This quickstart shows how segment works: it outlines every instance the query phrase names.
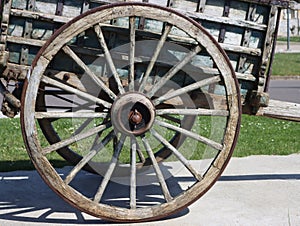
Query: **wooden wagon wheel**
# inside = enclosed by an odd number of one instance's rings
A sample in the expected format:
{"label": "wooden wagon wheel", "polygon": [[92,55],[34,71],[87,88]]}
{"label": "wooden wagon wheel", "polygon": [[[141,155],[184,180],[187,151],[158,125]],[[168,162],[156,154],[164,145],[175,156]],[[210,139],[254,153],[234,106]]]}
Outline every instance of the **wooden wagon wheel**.
{"label": "wooden wagon wheel", "polygon": [[[138,3],[122,3],[101,7],[90,11],[71,21],[56,32],[41,50],[34,61],[32,71],[24,90],[21,120],[23,135],[30,156],[36,168],[47,184],[69,203],[81,210],[92,215],[115,221],[143,221],[156,219],[167,216],[184,208],[199,198],[213,185],[228,163],[237,140],[241,113],[239,92],[234,72],[226,55],[212,37],[196,22],[172,10],[154,5]],[[52,153],[65,148],[83,157],[74,167],[66,168],[68,172],[64,175],[53,168],[48,159]],[[47,119],[58,134],[59,139],[47,145],[37,123]],[[129,45],[127,54],[121,51],[110,51],[115,47],[109,43],[111,31],[116,31],[118,35],[127,37]],[[86,174],[80,170],[91,160],[103,165],[102,176]],[[45,95],[50,93],[67,102],[67,106],[56,107],[50,111],[49,105],[44,106]],[[155,153],[168,150],[177,162],[158,163]],[[151,169],[139,175],[139,162],[146,154],[151,162]],[[119,178],[115,167],[121,164],[129,169],[130,176]],[[95,53],[99,59],[98,65],[90,65],[86,52]],[[95,93],[89,90],[90,85],[82,81],[85,74],[100,91]],[[174,61],[164,62],[162,49],[175,56]],[[80,48],[78,38],[83,36],[88,44]],[[196,156],[203,159],[193,165],[189,158]],[[151,42],[155,46],[148,56],[142,48],[150,48]],[[138,51],[138,44],[140,40],[149,42],[149,46],[142,46]],[[128,61],[127,65],[119,66],[116,61]],[[138,25],[142,20],[145,24],[144,29],[138,29]],[[182,180],[182,173],[187,174],[188,180]],[[68,68],[68,61],[73,62],[74,67]],[[91,44],[93,40],[97,40],[98,47]],[[71,129],[81,118],[83,122]],[[172,137],[181,140],[172,142]],[[65,61],[60,68],[61,59]],[[142,74],[137,71],[145,69]],[[64,125],[59,124],[63,120]]]}

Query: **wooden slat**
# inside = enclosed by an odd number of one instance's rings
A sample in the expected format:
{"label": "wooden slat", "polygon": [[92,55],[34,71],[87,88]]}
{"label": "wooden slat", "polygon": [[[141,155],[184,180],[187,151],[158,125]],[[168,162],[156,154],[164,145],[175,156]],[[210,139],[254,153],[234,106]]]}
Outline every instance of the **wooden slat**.
{"label": "wooden slat", "polygon": [[7,36],[7,41],[10,42],[19,44],[28,45],[34,46],[41,47],[47,42],[43,40],[41,40],[33,39],[21,37],[13,36]]}
{"label": "wooden slat", "polygon": [[207,21],[221,24],[234,26],[243,28],[247,28],[260,31],[264,31],[267,29],[267,25],[261,24],[260,24],[253,22],[240,19],[242,20],[224,17],[219,17],[207,15],[204,14],[191,11],[187,11],[179,9],[176,9],[176,10],[185,15],[194,19]]}
{"label": "wooden slat", "polygon": [[33,11],[23,10],[15,9],[11,9],[11,15],[14,16],[29,18],[36,20],[41,20],[53,22],[60,23],[65,23],[69,22],[72,18],[68,17],[60,16],[49,14]]}
{"label": "wooden slat", "polygon": [[275,118],[288,120],[300,122],[300,104],[298,103],[294,103],[281,101],[275,100],[270,100],[269,102],[269,106],[267,107],[261,108],[257,115],[260,115]]}

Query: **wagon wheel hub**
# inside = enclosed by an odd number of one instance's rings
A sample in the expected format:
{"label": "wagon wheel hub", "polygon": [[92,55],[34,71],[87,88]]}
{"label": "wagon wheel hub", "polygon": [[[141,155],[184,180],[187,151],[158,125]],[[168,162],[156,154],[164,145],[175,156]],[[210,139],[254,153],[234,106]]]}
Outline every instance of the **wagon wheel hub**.
{"label": "wagon wheel hub", "polygon": [[111,119],[115,129],[119,132],[129,135],[133,135],[138,136],[143,134],[149,130],[152,126],[154,121],[155,115],[155,108],[150,99],[144,95],[140,93],[134,92],[129,92],[131,93],[126,93],[118,97],[113,104],[111,111]]}

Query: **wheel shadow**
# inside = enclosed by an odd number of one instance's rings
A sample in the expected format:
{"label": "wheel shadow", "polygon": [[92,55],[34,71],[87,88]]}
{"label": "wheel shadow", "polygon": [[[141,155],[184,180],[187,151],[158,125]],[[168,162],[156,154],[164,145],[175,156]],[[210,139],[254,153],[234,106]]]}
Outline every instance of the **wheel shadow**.
{"label": "wheel shadow", "polygon": [[[51,224],[107,224],[114,225],[114,223],[101,219],[96,218],[80,211],[70,205],[53,192],[40,177],[36,171],[16,171],[12,172],[0,173],[0,189],[1,193],[0,200],[0,225],[2,220],[18,222],[37,222]],[[95,181],[95,175],[83,172],[81,176],[86,178],[80,182],[83,184],[88,184],[89,189],[99,185]],[[162,221],[169,219],[182,217],[190,212],[187,208],[182,211],[169,217],[159,220]],[[64,174],[69,171],[68,167],[64,167],[63,169],[58,169],[59,173]],[[152,202],[161,201],[156,198],[151,199],[149,196],[147,201]],[[117,194],[117,198],[121,198],[125,195],[122,191]],[[156,186],[148,187],[154,192],[158,189]]]}
{"label": "wheel shadow", "polygon": [[[51,224],[57,224],[61,225],[66,224],[107,224],[114,225],[114,223],[110,222],[90,216],[74,208],[68,204],[58,196],[45,184],[36,171],[13,171],[15,172],[0,173],[0,189],[1,193],[0,200],[0,225],[2,220],[16,222],[35,222]],[[251,181],[282,180],[300,180],[300,174],[261,174],[257,175],[227,175],[220,177],[219,181],[229,182],[234,181]],[[165,220],[176,219],[188,215],[190,210],[187,208],[176,214],[155,222],[158,222],[158,224],[162,224]],[[81,173],[86,178],[87,174],[89,179],[81,180],[83,184],[89,183],[89,186],[95,186],[99,184],[94,182],[95,180],[95,175]],[[191,182],[194,178],[186,176],[181,177],[176,177],[176,180],[182,182]],[[157,187],[152,185],[146,189],[150,189],[153,193],[157,192]],[[59,169],[59,173],[63,174],[69,171],[65,168]],[[173,178],[169,178],[171,185],[175,187],[175,181]],[[117,197],[122,198],[125,193],[120,192]],[[150,199],[147,201],[162,201],[157,198]],[[176,189],[180,192],[180,188]]]}

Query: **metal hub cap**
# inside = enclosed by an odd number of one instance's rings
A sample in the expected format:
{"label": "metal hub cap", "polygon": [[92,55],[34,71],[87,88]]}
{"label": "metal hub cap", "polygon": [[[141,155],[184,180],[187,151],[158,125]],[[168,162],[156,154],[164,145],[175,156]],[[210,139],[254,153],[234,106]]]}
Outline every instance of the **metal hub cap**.
{"label": "metal hub cap", "polygon": [[111,117],[112,123],[115,129],[119,132],[129,135],[134,135],[136,136],[141,135],[148,131],[152,126],[154,121],[155,115],[155,108],[150,99],[144,95],[140,93],[133,92],[131,93],[126,93],[122,95],[117,98],[112,106],[111,113]]}

